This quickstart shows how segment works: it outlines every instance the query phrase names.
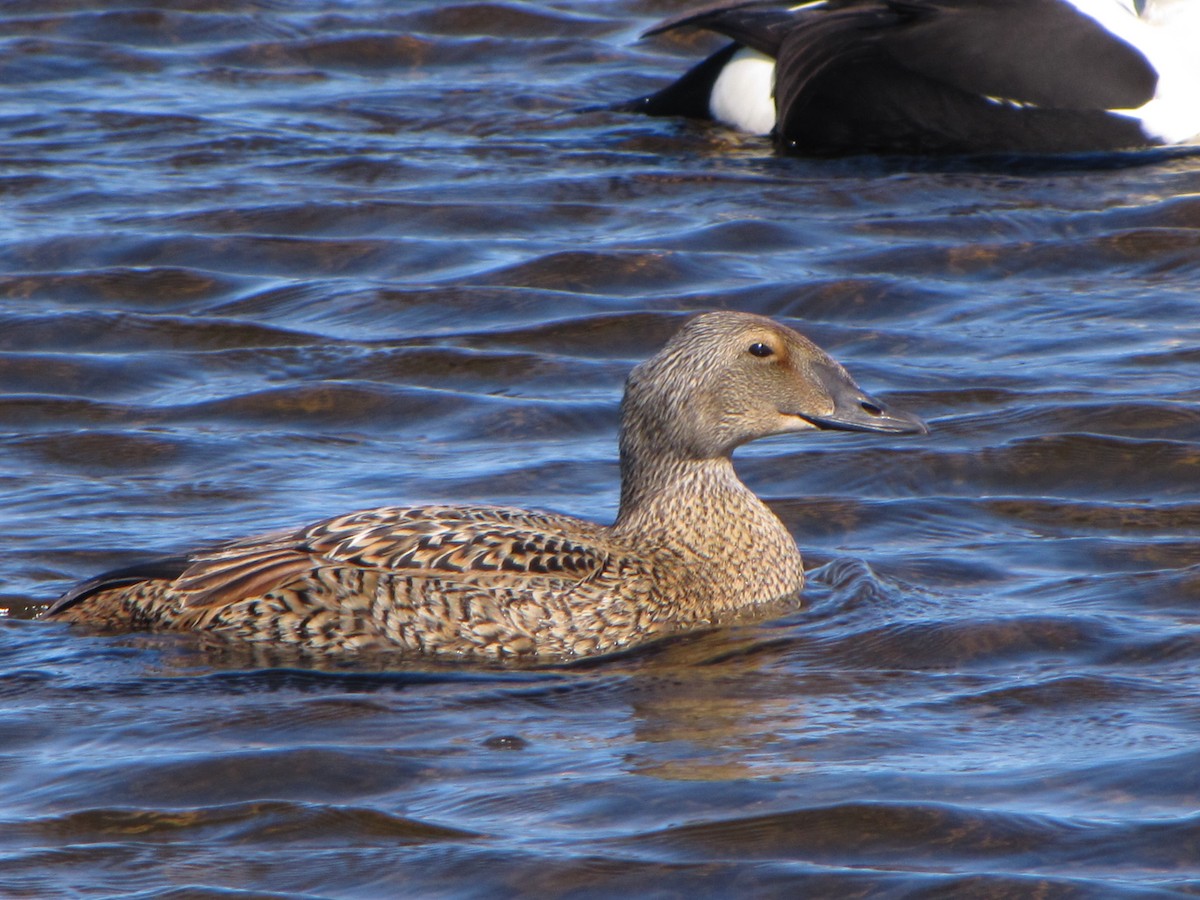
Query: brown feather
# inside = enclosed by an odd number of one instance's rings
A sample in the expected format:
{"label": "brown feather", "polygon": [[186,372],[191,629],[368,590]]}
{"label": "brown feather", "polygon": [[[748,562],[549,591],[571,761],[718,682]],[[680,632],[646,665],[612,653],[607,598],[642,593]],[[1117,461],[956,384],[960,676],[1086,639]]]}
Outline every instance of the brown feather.
{"label": "brown feather", "polygon": [[[886,412],[880,402],[862,393],[836,364],[800,335],[758,316],[714,312],[694,320],[658,354],[631,374],[622,408],[622,499],[619,520],[609,527],[563,515],[497,507],[385,507],[338,516],[304,527],[230,542],[172,561],[127,569],[82,584],[49,609],[47,617],[107,627],[205,630],[248,641],[283,644],[314,652],[356,652],[380,647],[412,653],[500,658],[520,656],[560,659],[617,650],[681,629],[701,627],[798,592],[804,580],[798,550],[783,524],[737,478],[728,456],[740,443],[767,434],[827,427],[919,430],[913,418]],[[745,349],[766,342],[781,350],[768,365]]]}

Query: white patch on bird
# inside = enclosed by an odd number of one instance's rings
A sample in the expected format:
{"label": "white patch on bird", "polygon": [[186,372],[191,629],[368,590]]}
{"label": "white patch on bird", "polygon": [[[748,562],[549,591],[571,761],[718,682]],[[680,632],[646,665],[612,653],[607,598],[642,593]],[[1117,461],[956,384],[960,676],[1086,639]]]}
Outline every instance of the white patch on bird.
{"label": "white patch on bird", "polygon": [[1132,0],[1065,0],[1082,13],[1093,19],[1113,35],[1138,49],[1159,75],[1155,97],[1139,108],[1111,110],[1112,112],[1138,119],[1146,135],[1168,144],[1192,143],[1200,140],[1200,48],[1200,3],[1195,0],[1145,0],[1143,14],[1138,16]]}
{"label": "white patch on bird", "polygon": [[1200,4],[1192,0],[1148,0],[1142,20],[1154,37],[1154,45],[1147,48],[1147,55],[1160,74],[1157,93],[1154,99],[1137,111],[1145,129],[1169,143],[1192,143],[1200,141],[1200,49]]}
{"label": "white patch on bird", "polygon": [[737,52],[721,71],[713,86],[709,102],[709,112],[715,120],[739,130],[753,134],[766,135],[774,129],[776,117],[774,93],[775,59],[748,48],[743,48]]}

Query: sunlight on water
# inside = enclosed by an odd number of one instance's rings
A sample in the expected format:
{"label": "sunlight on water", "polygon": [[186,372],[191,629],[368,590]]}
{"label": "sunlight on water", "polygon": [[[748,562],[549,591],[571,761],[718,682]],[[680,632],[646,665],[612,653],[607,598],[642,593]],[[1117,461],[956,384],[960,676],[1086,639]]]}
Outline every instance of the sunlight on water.
{"label": "sunlight on water", "polygon": [[[83,1],[6,5],[0,61],[0,609],[0,798],[0,895],[16,897],[189,896],[606,896],[620,894],[1021,897],[1191,896],[1199,892],[1200,570],[1200,164],[1186,155],[1040,165],[774,159],[767,143],[699,125],[596,110],[664,84],[697,54],[691,44],[635,40],[669,3],[246,3],[118,9]],[[112,566],[363,506],[440,501],[530,505],[611,521],[619,492],[615,439],[623,377],[697,309],[742,308],[789,321],[843,362],[864,387],[930,421],[925,438],[825,434],[768,440],[740,452],[740,472],[792,528],[811,570],[805,608],[758,625],[716,630],[613,660],[535,671],[495,671],[379,658],[325,663],[160,635],[97,636],[30,620],[71,583]]]}

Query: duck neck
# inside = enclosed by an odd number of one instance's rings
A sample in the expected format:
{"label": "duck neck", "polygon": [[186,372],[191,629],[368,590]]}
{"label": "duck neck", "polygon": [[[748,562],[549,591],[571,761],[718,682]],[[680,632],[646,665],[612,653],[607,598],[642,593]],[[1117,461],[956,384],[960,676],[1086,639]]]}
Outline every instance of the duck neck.
{"label": "duck neck", "polygon": [[800,589],[803,579],[800,555],[793,538],[780,520],[738,477],[728,456],[705,459],[685,459],[667,452],[650,453],[622,439],[622,494],[619,514],[612,528],[614,537],[644,553],[653,551],[673,560],[686,573],[676,577],[678,582],[686,585],[698,612],[714,613],[782,597]]}
{"label": "duck neck", "polygon": [[622,427],[620,433],[621,501],[615,529],[622,532],[659,532],[677,523],[699,529],[709,523],[703,507],[710,501],[726,505],[744,506],[749,499],[756,505],[762,505],[738,479],[729,456],[717,447],[706,447],[685,429],[661,417],[662,399],[654,395],[643,397],[644,390],[635,393],[632,380],[622,405]]}
{"label": "duck neck", "polygon": [[651,459],[630,457],[623,454],[621,462],[622,488],[619,512],[614,528],[623,532],[659,532],[686,525],[691,530],[720,529],[721,523],[713,521],[713,514],[747,506],[748,502],[755,506],[763,505],[739,479],[729,458],[695,460],[661,457]]}

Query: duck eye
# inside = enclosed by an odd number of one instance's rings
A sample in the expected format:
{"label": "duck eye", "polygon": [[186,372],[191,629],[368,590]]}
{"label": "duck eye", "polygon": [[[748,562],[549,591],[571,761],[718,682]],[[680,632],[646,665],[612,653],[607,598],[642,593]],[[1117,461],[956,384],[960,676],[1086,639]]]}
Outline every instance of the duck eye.
{"label": "duck eye", "polygon": [[761,342],[755,342],[749,346],[748,351],[753,355],[757,357],[764,358],[773,355],[774,351],[769,345]]}

